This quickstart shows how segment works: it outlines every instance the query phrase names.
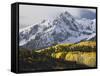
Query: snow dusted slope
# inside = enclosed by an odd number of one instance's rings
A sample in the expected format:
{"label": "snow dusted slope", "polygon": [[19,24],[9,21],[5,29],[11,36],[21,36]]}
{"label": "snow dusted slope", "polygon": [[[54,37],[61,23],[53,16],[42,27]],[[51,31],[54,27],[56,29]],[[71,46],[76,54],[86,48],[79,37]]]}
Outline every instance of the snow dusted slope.
{"label": "snow dusted slope", "polygon": [[94,19],[92,20],[83,18],[79,20],[76,21],[80,24],[81,28],[81,32],[82,31],[92,32],[90,33],[95,32],[96,28],[96,20]]}
{"label": "snow dusted slope", "polygon": [[38,49],[43,48],[54,45],[60,43],[74,43],[84,40],[88,40],[94,38],[96,35],[96,28],[95,19],[93,20],[82,18],[84,19],[79,19],[79,20],[74,18],[71,14],[66,11],[67,12],[64,12],[59,15],[54,19],[50,20],[46,20],[40,21],[42,22],[34,25],[32,25],[21,30],[20,29],[19,36],[19,46],[21,46],[25,48],[34,49]]}
{"label": "snow dusted slope", "polygon": [[43,20],[40,24],[32,25],[20,30],[19,33],[19,40],[20,44],[18,45],[22,46],[27,43],[33,39],[35,39],[35,38],[38,34],[43,32],[44,30],[48,29],[48,30],[51,30],[49,29],[48,28],[50,27],[51,27],[51,26],[48,21]]}

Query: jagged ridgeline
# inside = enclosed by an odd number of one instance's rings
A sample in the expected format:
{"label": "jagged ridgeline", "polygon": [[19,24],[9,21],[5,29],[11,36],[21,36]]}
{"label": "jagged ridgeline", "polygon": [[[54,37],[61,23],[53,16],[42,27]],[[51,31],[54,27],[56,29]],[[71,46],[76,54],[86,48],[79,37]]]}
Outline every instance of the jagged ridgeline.
{"label": "jagged ridgeline", "polygon": [[29,50],[22,48],[20,48],[19,53],[20,51],[19,55],[20,65],[25,65],[20,67],[21,69],[25,68],[23,69],[28,68],[32,68],[36,70],[38,70],[45,69],[43,70],[50,69],[67,69],[80,68],[95,67],[96,65],[96,42],[94,41],[83,41],[85,42],[73,43],[69,43],[68,45],[68,43],[53,45],[55,46],[50,46],[50,47],[38,50]]}
{"label": "jagged ridgeline", "polygon": [[83,41],[96,40],[96,23],[95,19],[91,20],[92,19],[88,19],[82,18],[83,19],[78,19],[74,17],[69,13],[66,11],[64,12],[63,12],[56,17],[52,19],[47,19],[40,22],[41,23],[34,24],[30,26],[20,30],[19,33],[19,46],[24,48],[31,49],[31,50],[34,49],[40,49],[52,46],[57,44],[68,43],[75,43]]}

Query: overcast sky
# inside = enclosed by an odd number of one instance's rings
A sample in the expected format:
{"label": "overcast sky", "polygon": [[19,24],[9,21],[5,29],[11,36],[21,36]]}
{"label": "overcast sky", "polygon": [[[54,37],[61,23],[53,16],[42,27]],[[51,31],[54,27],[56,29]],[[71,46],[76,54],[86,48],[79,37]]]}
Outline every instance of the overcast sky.
{"label": "overcast sky", "polygon": [[22,28],[29,25],[35,24],[43,20],[44,19],[49,19],[57,17],[61,12],[67,11],[72,15],[77,18],[83,18],[94,19],[96,16],[96,10],[94,9],[81,8],[77,8],[65,7],[58,7],[44,6],[29,5],[20,5],[19,12],[19,16],[20,28]]}

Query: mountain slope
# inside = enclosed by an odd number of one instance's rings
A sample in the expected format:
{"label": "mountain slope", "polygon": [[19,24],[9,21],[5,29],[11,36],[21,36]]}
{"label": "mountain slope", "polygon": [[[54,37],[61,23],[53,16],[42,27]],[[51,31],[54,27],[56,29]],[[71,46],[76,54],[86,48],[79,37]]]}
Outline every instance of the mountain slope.
{"label": "mountain slope", "polygon": [[19,35],[19,46],[30,49],[39,49],[54,45],[58,44],[59,43],[74,43],[78,42],[82,40],[87,40],[91,39],[96,36],[96,33],[95,28],[96,30],[95,26],[96,27],[95,23],[95,19],[93,20],[85,19],[81,19],[79,20],[74,18],[71,14],[66,11],[67,12],[64,12],[57,16],[55,19],[51,20],[43,20],[42,22],[35,25],[30,26],[20,30]]}

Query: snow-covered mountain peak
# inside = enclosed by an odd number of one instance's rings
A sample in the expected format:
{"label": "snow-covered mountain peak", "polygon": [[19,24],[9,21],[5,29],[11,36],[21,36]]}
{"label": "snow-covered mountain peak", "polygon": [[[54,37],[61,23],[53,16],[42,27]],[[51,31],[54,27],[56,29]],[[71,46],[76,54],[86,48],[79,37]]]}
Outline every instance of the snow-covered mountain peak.
{"label": "snow-covered mountain peak", "polygon": [[41,22],[27,27],[19,31],[19,46],[25,47],[26,48],[33,49],[42,48],[54,45],[54,44],[63,43],[73,43],[78,42],[85,39],[86,40],[92,39],[92,37],[95,37],[95,32],[96,28],[95,28],[96,26],[95,19],[93,20],[82,18],[84,19],[78,19],[74,18],[71,14],[66,11],[62,13],[53,19],[52,18],[50,19],[45,19],[41,21]]}

